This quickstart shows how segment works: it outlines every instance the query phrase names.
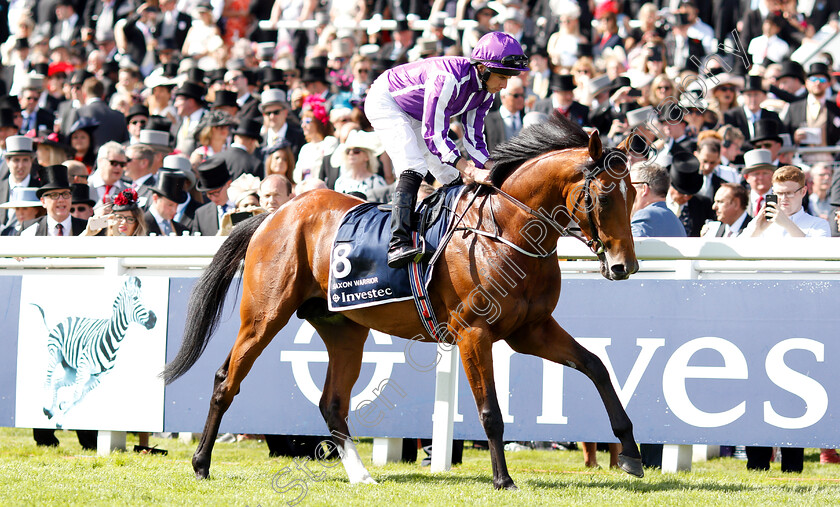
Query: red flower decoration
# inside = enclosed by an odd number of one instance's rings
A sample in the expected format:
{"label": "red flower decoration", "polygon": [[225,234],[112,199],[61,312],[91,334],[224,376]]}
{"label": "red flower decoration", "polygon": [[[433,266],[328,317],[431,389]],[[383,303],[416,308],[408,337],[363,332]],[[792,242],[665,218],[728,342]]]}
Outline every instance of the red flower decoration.
{"label": "red flower decoration", "polygon": [[329,117],[324,106],[325,100],[320,95],[310,95],[303,99],[303,109],[305,110],[308,108],[312,113],[314,118],[318,120],[325,125],[329,123]]}
{"label": "red flower decoration", "polygon": [[113,204],[116,206],[125,206],[133,204],[137,201],[138,195],[136,191],[132,188],[128,188],[119,193],[115,198]]}

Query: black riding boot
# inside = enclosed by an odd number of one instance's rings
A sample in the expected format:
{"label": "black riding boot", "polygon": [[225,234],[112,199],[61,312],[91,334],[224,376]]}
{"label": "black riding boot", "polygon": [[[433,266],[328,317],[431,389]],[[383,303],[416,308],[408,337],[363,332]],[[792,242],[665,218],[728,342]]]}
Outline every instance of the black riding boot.
{"label": "black riding boot", "polygon": [[391,220],[391,237],[387,259],[388,266],[392,268],[402,268],[423,254],[423,249],[414,246],[411,236],[412,230],[412,218],[416,204],[418,190],[422,181],[422,175],[413,171],[407,170],[400,174],[393,200]]}

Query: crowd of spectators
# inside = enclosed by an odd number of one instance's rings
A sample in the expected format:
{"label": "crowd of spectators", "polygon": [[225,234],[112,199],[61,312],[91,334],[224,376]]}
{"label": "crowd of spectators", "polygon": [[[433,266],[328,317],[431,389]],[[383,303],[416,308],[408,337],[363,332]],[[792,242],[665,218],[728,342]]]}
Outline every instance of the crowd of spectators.
{"label": "crowd of spectators", "polygon": [[[329,188],[386,203],[395,180],[391,164],[362,110],[367,89],[379,74],[393,66],[433,56],[468,56],[480,36],[497,29],[517,37],[530,60],[530,71],[510,80],[486,119],[485,136],[491,149],[555,111],[586,128],[596,128],[607,146],[616,146],[630,136],[632,173],[637,192],[633,230],[635,235],[702,236],[817,236],[838,233],[835,216],[840,200],[840,171],[834,171],[834,153],[816,148],[836,146],[840,138],[839,85],[832,56],[824,52],[801,66],[798,59],[838,32],[839,0],[738,0],[638,2],[609,0],[459,1],[358,0],[346,2],[290,0],[10,0],[0,27],[0,156],[1,235],[70,235],[223,234],[250,214],[275,210],[294,195],[318,188]],[[456,122],[449,136],[457,140],[463,133]]]}

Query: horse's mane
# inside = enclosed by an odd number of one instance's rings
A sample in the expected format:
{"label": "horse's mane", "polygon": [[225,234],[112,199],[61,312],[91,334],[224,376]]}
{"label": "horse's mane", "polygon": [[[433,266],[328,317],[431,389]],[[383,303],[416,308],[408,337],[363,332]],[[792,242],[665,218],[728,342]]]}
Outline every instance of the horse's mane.
{"label": "horse's mane", "polygon": [[495,164],[490,175],[492,183],[498,187],[520,166],[525,162],[547,152],[588,146],[589,138],[580,126],[572,122],[555,111],[548,121],[526,127],[515,137],[497,146],[490,155]]}

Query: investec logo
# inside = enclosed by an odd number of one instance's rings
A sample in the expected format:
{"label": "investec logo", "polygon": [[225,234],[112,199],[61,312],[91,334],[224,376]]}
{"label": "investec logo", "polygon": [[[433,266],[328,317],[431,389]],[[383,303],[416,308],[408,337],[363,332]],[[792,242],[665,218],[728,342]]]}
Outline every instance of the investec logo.
{"label": "investec logo", "polygon": [[[293,375],[300,390],[309,401],[318,406],[322,393],[321,387],[312,379],[310,367],[310,363],[328,363],[328,352],[324,350],[282,350],[280,356],[281,362],[290,362]],[[353,410],[363,402],[376,399],[377,395],[376,389],[381,387],[391,377],[394,365],[405,362],[405,351],[364,351],[361,363],[371,363],[375,365],[371,380],[360,393],[351,398],[350,406]],[[297,345],[309,345],[316,334],[314,327],[308,321],[303,321],[295,336],[293,343]],[[381,346],[393,345],[392,337],[385,333],[371,329],[374,344]]]}

